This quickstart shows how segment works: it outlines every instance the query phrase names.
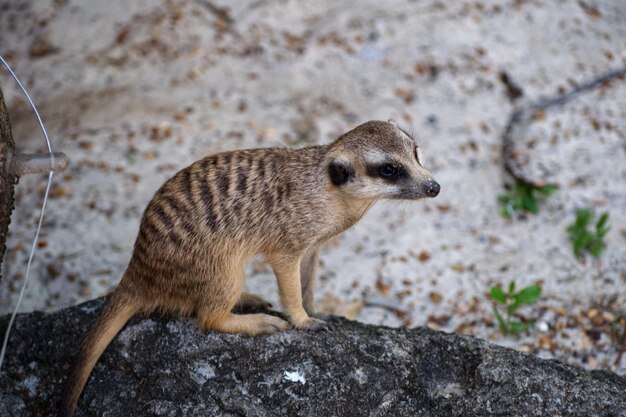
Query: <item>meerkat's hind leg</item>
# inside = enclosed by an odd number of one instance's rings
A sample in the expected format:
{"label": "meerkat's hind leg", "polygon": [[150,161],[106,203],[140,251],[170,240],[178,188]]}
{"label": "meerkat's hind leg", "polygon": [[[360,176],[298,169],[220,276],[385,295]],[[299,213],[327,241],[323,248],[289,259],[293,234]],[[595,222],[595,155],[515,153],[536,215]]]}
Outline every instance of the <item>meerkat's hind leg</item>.
{"label": "meerkat's hind leg", "polygon": [[290,327],[288,322],[278,317],[262,313],[256,314],[235,314],[231,313],[218,318],[213,315],[203,314],[201,311],[198,316],[200,327],[204,330],[214,330],[229,333],[239,333],[254,336],[262,334],[273,334],[279,331],[286,330]]}
{"label": "meerkat's hind leg", "polygon": [[257,310],[268,310],[273,307],[272,304],[260,296],[258,295],[246,292],[242,292],[235,306],[234,311]]}

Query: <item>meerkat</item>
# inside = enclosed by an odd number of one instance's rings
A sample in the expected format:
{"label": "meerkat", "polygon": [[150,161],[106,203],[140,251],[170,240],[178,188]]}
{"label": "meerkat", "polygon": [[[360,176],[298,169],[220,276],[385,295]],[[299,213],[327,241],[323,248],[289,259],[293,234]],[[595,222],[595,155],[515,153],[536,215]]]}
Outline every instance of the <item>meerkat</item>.
{"label": "meerkat", "polygon": [[[72,416],[83,388],[96,362],[111,341],[132,316],[158,310],[196,316],[200,329],[249,335],[270,334],[290,328],[312,330],[326,329],[328,324],[315,313],[313,294],[320,248],[331,238],[355,224],[378,199],[414,200],[438,195],[440,186],[422,164],[419,148],[413,138],[393,122],[369,121],[342,135],[331,144],[298,149],[272,148],[233,151],[208,156],[179,171],[158,190],[145,210],[129,264],[120,282],[82,344],[62,400],[61,416]],[[268,304],[261,297],[243,292],[244,268],[247,260],[255,254],[263,254],[274,271],[286,320],[269,314],[235,314],[235,307],[264,307]]]}

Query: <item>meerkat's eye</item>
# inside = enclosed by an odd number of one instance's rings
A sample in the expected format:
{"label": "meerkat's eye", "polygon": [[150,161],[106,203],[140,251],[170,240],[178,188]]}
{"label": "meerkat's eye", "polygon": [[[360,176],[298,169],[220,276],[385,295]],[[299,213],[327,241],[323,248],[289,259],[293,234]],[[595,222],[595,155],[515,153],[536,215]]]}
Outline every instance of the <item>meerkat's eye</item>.
{"label": "meerkat's eye", "polygon": [[367,174],[372,177],[377,177],[385,179],[387,181],[395,181],[399,179],[407,176],[406,170],[401,164],[397,163],[385,163],[381,164],[375,164],[367,166]]}
{"label": "meerkat's eye", "polygon": [[388,163],[382,165],[378,167],[378,175],[388,181],[394,181],[404,177],[406,177],[406,172],[404,168],[398,164]]}
{"label": "meerkat's eye", "polygon": [[396,171],[395,167],[391,164],[386,164],[381,167],[379,171],[381,176],[388,178],[391,178],[395,176]]}

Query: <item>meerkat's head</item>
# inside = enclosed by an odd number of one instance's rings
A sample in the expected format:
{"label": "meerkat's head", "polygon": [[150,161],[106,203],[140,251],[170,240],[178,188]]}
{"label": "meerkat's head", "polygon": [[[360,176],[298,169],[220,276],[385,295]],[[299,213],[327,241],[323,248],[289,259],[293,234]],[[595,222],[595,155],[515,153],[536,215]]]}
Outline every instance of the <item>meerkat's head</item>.
{"label": "meerkat's head", "polygon": [[440,186],[424,167],[421,154],[415,140],[393,122],[371,121],[359,126],[343,135],[331,144],[325,161],[327,171],[331,184],[347,197],[359,199],[406,199],[411,200],[428,197],[434,197],[439,194]]}

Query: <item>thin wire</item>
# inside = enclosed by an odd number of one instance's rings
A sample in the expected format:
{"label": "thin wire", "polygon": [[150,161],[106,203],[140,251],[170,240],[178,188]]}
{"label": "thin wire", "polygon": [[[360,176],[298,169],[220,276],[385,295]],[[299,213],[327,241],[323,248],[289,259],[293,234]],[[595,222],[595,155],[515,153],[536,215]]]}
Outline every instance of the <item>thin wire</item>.
{"label": "thin wire", "polygon": [[35,250],[38,240],[48,199],[49,191],[52,184],[54,160],[51,143],[44,125],[40,116],[30,96],[20,81],[11,68],[0,54],[0,60],[4,65],[17,83],[29,102],[36,116],[44,136],[50,157],[50,170],[48,177],[46,188],[35,235],[31,248],[27,264],[24,281],[17,302],[16,306],[12,314],[7,327],[0,355],[0,370],[1,370],[9,338],[10,332],[27,286]]}

